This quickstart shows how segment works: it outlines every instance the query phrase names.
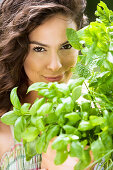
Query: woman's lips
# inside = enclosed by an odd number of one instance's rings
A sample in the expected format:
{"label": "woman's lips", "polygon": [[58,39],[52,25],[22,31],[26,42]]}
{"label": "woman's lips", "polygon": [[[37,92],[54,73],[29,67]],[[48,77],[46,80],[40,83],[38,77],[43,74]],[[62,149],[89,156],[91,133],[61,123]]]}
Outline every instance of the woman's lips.
{"label": "woman's lips", "polygon": [[63,75],[61,75],[59,76],[51,77],[47,76],[49,77],[44,76],[44,77],[48,82],[52,82],[61,81],[63,79]]}

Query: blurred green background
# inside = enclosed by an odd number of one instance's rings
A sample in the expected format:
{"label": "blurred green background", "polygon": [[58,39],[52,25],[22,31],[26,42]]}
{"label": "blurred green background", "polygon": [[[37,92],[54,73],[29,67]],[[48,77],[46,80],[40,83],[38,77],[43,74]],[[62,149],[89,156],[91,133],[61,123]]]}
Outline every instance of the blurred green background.
{"label": "blurred green background", "polygon": [[[94,14],[96,10],[97,6],[97,4],[101,1],[99,0],[87,0],[86,16],[87,15],[89,19],[89,23],[91,21],[95,21],[95,15]],[[110,10],[113,10],[113,0],[101,0],[106,3],[106,4]]]}

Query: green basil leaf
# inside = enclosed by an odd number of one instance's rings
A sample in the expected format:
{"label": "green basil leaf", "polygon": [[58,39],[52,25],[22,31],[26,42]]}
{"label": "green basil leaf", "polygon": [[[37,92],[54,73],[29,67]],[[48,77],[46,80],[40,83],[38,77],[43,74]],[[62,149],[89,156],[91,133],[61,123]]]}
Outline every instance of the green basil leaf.
{"label": "green basil leaf", "polygon": [[74,141],[79,139],[80,138],[76,135],[74,135],[70,134],[69,136],[71,141]]}
{"label": "green basil leaf", "polygon": [[51,126],[47,132],[46,142],[50,141],[51,139],[59,134],[60,130],[60,126],[58,125],[55,125]]}
{"label": "green basil leaf", "polygon": [[62,102],[65,106],[66,113],[67,112],[72,112],[74,108],[74,103],[71,97],[66,97],[68,98],[64,98],[63,97]]}
{"label": "green basil leaf", "polygon": [[79,137],[80,139],[81,137],[81,133],[76,127],[73,133],[75,135]]}
{"label": "green basil leaf", "polygon": [[24,103],[21,107],[20,112],[21,110],[22,115],[29,114],[29,108],[31,104],[29,103]]}
{"label": "green basil leaf", "polygon": [[75,87],[72,91],[72,99],[75,101],[81,96],[82,86],[79,86]]}
{"label": "green basil leaf", "polygon": [[48,115],[44,117],[44,122],[47,124],[52,124],[57,122],[58,118],[54,112],[53,113],[49,113]]}
{"label": "green basil leaf", "polygon": [[84,150],[83,159],[79,160],[79,162],[75,165],[74,170],[83,170],[90,164],[91,160],[90,153],[89,155],[89,150]]}
{"label": "green basil leaf", "polygon": [[68,86],[71,92],[75,87],[82,85],[85,80],[85,78],[81,77],[82,78],[75,79],[71,79],[68,84]]}
{"label": "green basil leaf", "polygon": [[34,116],[31,116],[31,122],[34,126],[38,128],[39,131],[44,131],[45,129],[45,124],[43,120],[43,117],[41,116],[36,116],[38,115]]}
{"label": "green basil leaf", "polygon": [[67,146],[70,141],[69,137],[68,137],[64,135],[62,135],[58,136],[53,142],[52,145],[52,149],[59,150],[67,150]]}
{"label": "green basil leaf", "polygon": [[63,128],[64,129],[66,134],[74,134],[74,132],[76,129],[76,128],[70,125],[64,125]]}
{"label": "green basil leaf", "polygon": [[76,157],[80,159],[82,159],[84,150],[83,144],[82,146],[81,143],[78,141],[72,141],[72,143],[70,145],[70,156],[72,157]]}
{"label": "green basil leaf", "polygon": [[20,109],[22,108],[18,109],[14,107],[13,106],[13,110],[16,115],[21,116],[22,116],[21,110]]}
{"label": "green basil leaf", "polygon": [[84,162],[81,160],[80,159],[74,167],[74,170],[84,170],[85,169]]}
{"label": "green basil leaf", "polygon": [[44,82],[36,82],[38,83],[34,83],[30,86],[29,87],[27,91],[27,93],[31,91],[38,91],[42,89],[44,89],[48,87],[48,84]]}
{"label": "green basil leaf", "polygon": [[35,127],[33,126],[29,126],[29,128],[28,126],[22,134],[22,137],[25,141],[30,142],[34,140],[39,134],[39,130]]}
{"label": "green basil leaf", "polygon": [[103,124],[105,121],[106,120],[102,117],[94,116],[90,116],[89,118],[90,120],[90,124],[91,122],[92,126],[95,126]]}
{"label": "green basil leaf", "polygon": [[65,96],[69,96],[70,92],[69,87],[68,88],[67,84],[63,83],[59,84],[56,84],[57,93],[56,96],[57,94],[60,98],[59,94],[61,93],[63,98],[64,95]]}
{"label": "green basil leaf", "polygon": [[62,113],[65,112],[65,104],[64,103],[60,103],[60,105],[59,103],[55,111],[56,116],[58,116]]}
{"label": "green basil leaf", "polygon": [[19,115],[16,115],[14,111],[10,111],[2,115],[1,120],[2,122],[8,125],[14,125],[16,120],[17,120],[18,116]]}
{"label": "green basil leaf", "polygon": [[83,98],[87,99],[85,100],[90,100],[91,102],[92,98],[91,94],[87,93],[85,94],[83,94]]}
{"label": "green basil leaf", "polygon": [[112,136],[110,135],[109,134],[107,131],[103,131],[100,135],[102,142],[103,143],[105,148],[106,148],[106,153],[110,150],[111,150],[113,146],[112,141]]}
{"label": "green basil leaf", "polygon": [[70,146],[70,156],[72,157],[76,157],[80,159],[80,161],[75,165],[74,169],[78,170],[76,169],[81,168],[81,170],[83,169],[84,170],[84,168],[88,166],[91,161],[91,158],[89,152],[89,148],[88,150],[84,150],[84,146],[78,141],[73,141]]}
{"label": "green basil leaf", "polygon": [[55,156],[54,162],[56,165],[60,165],[61,164],[65,161],[66,161],[66,160],[68,156],[68,152],[64,150],[65,151],[59,151],[59,149],[56,153],[56,158]]}
{"label": "green basil leaf", "polygon": [[46,152],[49,142],[52,138],[58,135],[60,131],[60,126],[58,125],[54,125],[50,127],[47,132],[46,139],[46,144],[44,150],[44,152]]}
{"label": "green basil leaf", "polygon": [[57,86],[58,82],[49,82],[48,84],[48,88],[49,90],[53,89],[57,89],[56,84]]}
{"label": "green basil leaf", "polygon": [[34,116],[33,114],[31,117],[31,124],[35,126],[36,126],[36,121],[38,116],[36,115]]}
{"label": "green basil leaf", "polygon": [[44,132],[41,134],[42,135],[38,137],[36,144],[36,150],[38,154],[41,154],[42,153],[45,146],[46,140],[46,132]]}
{"label": "green basil leaf", "polygon": [[14,136],[16,140],[20,142],[22,138],[22,132],[25,130],[26,122],[25,118],[22,116],[21,117],[17,117],[19,118],[15,121],[14,130]]}
{"label": "green basil leaf", "polygon": [[50,99],[56,96],[56,91],[55,90],[43,89],[39,91],[38,95],[43,96],[49,99]]}
{"label": "green basil leaf", "polygon": [[103,143],[102,142],[101,138],[99,137],[97,140],[92,143],[91,144],[91,149],[93,153],[94,159],[97,160],[102,157],[103,157],[106,152],[106,148],[105,148]]}
{"label": "green basil leaf", "polygon": [[80,41],[78,36],[75,30],[71,28],[69,28],[66,30],[66,34],[69,42],[74,48],[79,50],[82,49],[82,46],[79,41]]}
{"label": "green basil leaf", "polygon": [[40,116],[44,116],[48,114],[53,112],[53,104],[48,102],[48,103],[43,104],[37,111],[37,115]]}
{"label": "green basil leaf", "polygon": [[17,87],[13,88],[10,94],[10,100],[12,104],[16,109],[20,109],[21,107],[21,105],[19,99],[17,95]]}
{"label": "green basil leaf", "polygon": [[84,147],[85,148],[87,146],[88,142],[88,140],[86,139],[84,140],[82,140],[81,143]]}
{"label": "green basil leaf", "polygon": [[64,116],[64,117],[69,119],[70,121],[75,123],[81,119],[81,118],[78,112],[71,112],[73,113],[69,113]]}
{"label": "green basil leaf", "polygon": [[57,120],[59,125],[62,127],[66,122],[66,118],[64,116],[65,113],[61,113],[59,117],[60,118],[56,118],[59,120]]}
{"label": "green basil leaf", "polygon": [[33,140],[32,142],[28,142],[25,144],[25,148],[26,160],[28,161],[32,160],[30,159],[37,154],[36,149],[36,145],[37,139]]}
{"label": "green basil leaf", "polygon": [[86,121],[87,121],[89,116],[88,113],[89,112],[82,112],[81,115],[82,115],[82,119]]}
{"label": "green basil leaf", "polygon": [[91,108],[91,102],[89,101],[85,101],[87,102],[82,102],[81,105],[81,111],[84,112],[88,112]]}
{"label": "green basil leaf", "polygon": [[45,125],[43,119],[43,118],[44,117],[40,116],[38,118],[37,116],[36,123],[36,127],[37,127],[40,132],[41,130],[41,132],[45,130]]}
{"label": "green basil leaf", "polygon": [[41,106],[42,105],[45,103],[45,98],[40,98],[42,99],[38,99],[31,107],[29,111],[31,115],[35,115],[37,112],[37,111]]}
{"label": "green basil leaf", "polygon": [[91,123],[89,122],[91,121],[88,121],[82,120],[79,125],[78,128],[78,130],[83,131],[91,130],[93,127]]}

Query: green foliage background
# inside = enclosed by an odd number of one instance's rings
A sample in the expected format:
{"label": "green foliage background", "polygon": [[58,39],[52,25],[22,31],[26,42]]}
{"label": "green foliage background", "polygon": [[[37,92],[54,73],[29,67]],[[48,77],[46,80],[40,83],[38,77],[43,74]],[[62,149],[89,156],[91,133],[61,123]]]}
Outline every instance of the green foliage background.
{"label": "green foliage background", "polygon": [[[87,15],[89,19],[89,22],[94,21],[96,17],[95,16],[94,14],[96,10],[97,6],[97,4],[101,1],[99,0],[87,0],[86,16]],[[113,10],[113,0],[103,0],[103,2],[105,2],[109,9]]]}

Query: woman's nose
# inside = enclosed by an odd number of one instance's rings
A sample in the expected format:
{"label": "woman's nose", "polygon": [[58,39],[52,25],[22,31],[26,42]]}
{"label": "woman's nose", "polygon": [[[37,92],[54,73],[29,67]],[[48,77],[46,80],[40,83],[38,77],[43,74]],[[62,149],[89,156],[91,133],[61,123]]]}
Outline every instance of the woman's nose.
{"label": "woman's nose", "polygon": [[47,68],[52,71],[58,71],[62,66],[59,55],[57,53],[53,53],[55,54],[52,54],[48,62]]}

